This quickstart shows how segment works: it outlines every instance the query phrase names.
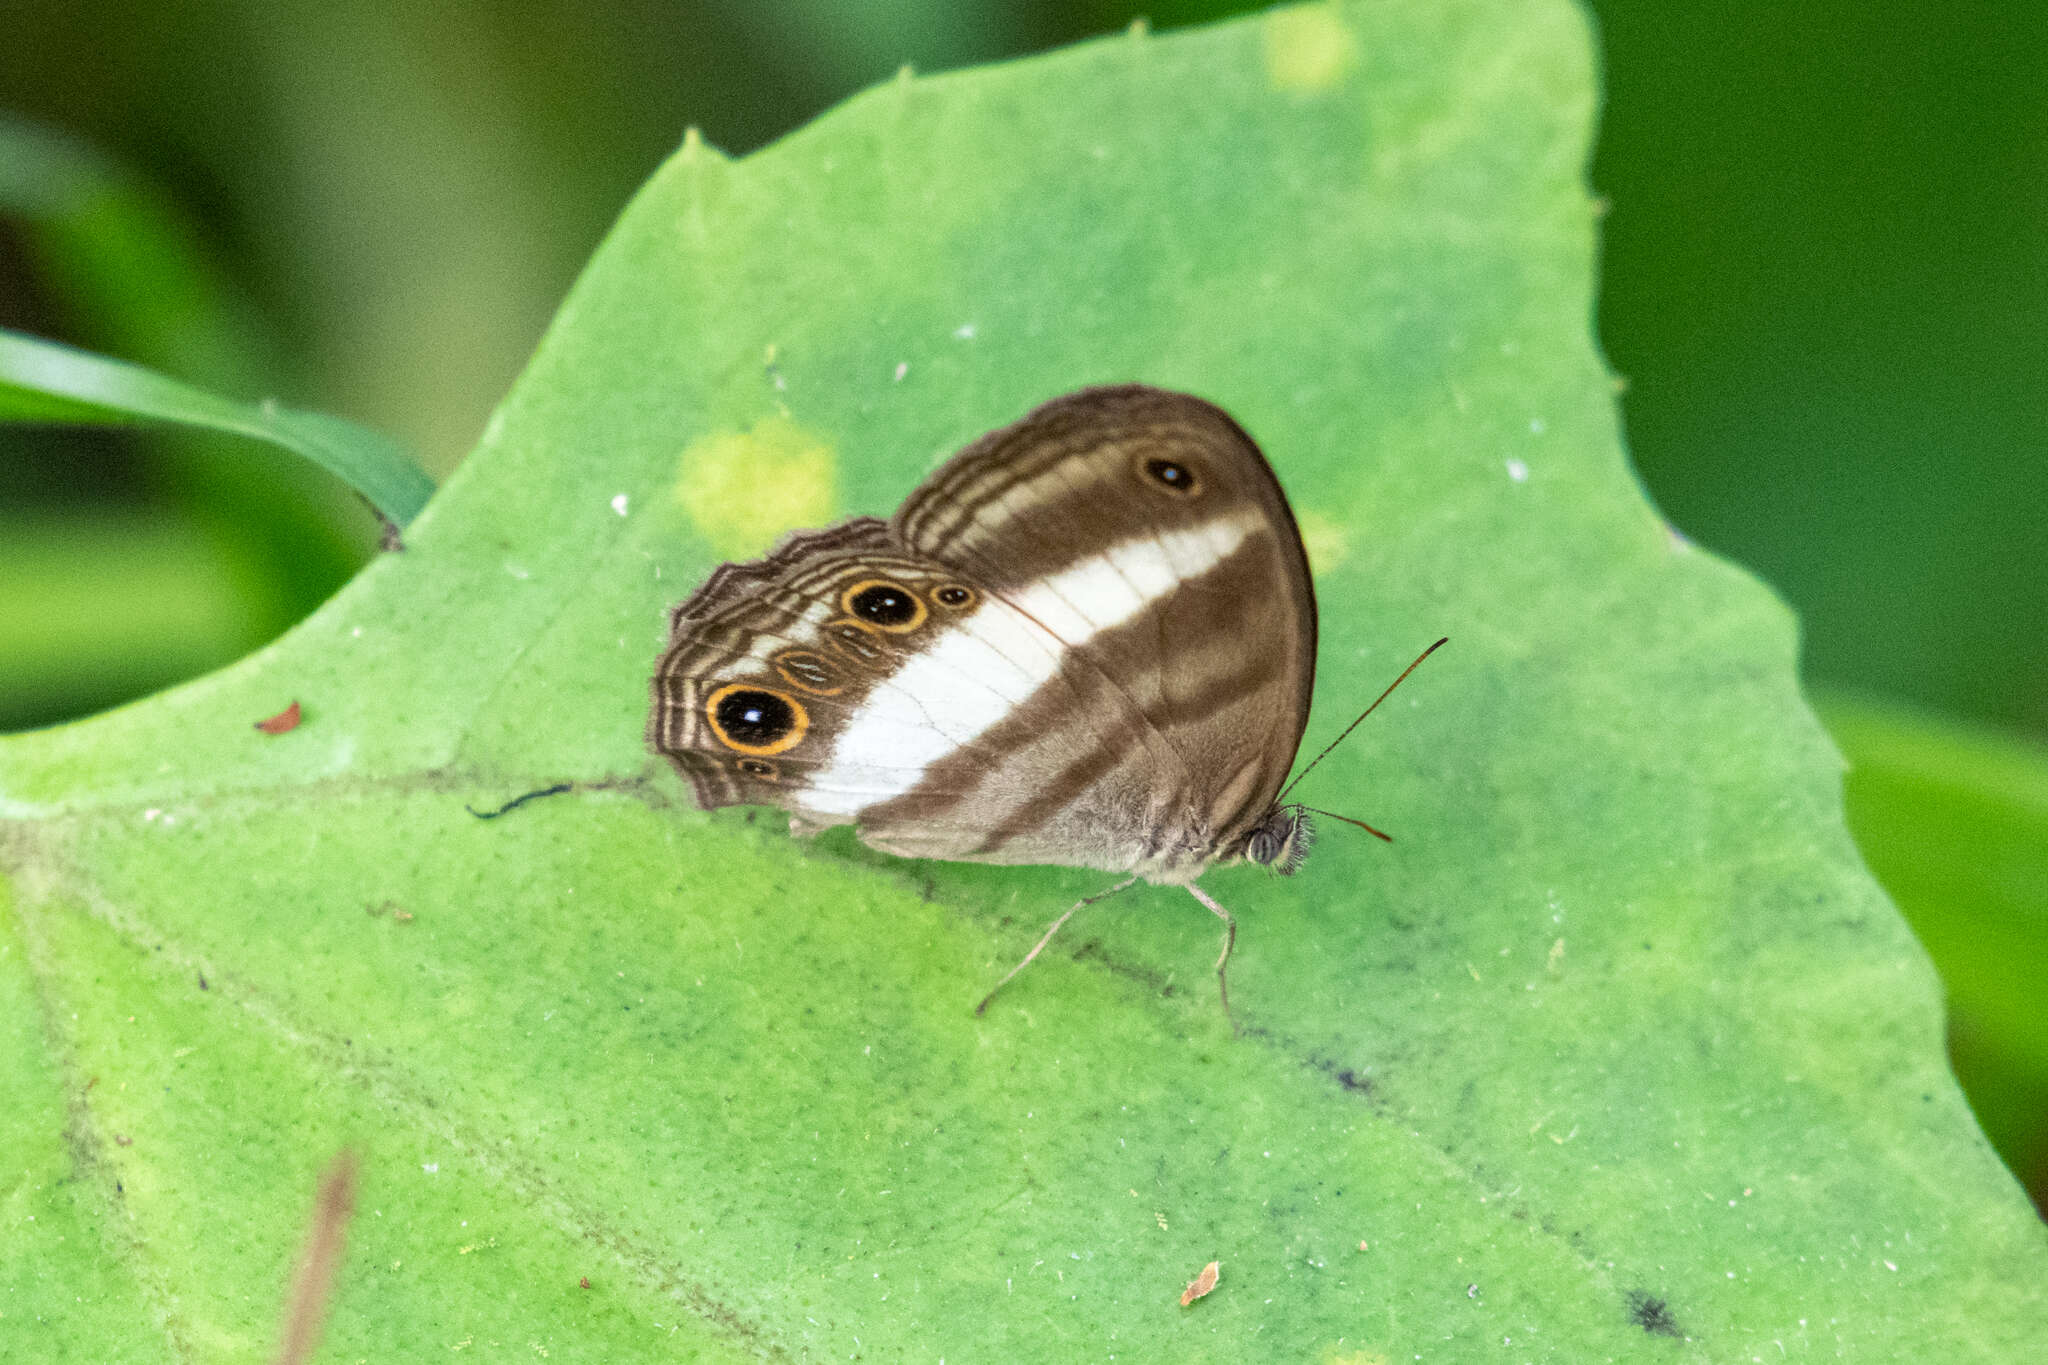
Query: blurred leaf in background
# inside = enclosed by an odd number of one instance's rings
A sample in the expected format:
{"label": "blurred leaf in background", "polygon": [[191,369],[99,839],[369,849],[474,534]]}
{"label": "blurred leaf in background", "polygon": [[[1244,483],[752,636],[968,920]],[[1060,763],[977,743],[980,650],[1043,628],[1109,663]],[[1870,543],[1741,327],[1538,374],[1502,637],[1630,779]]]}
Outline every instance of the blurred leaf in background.
{"label": "blurred leaf in background", "polygon": [[[1160,29],[1257,7],[1231,4],[901,0],[885,4],[537,0],[517,7],[414,7],[387,0],[177,6],[162,0],[15,0],[0,71],[0,323],[140,362],[230,395],[336,412],[394,434],[444,474],[475,439],[576,272],[632,191],[693,124],[728,152],[749,151],[906,62],[930,70],[1034,50],[1148,17]],[[1605,229],[1600,338],[1630,387],[1623,401],[1633,456],[1657,502],[1685,533],[1758,569],[1801,611],[1810,677],[1879,699],[2048,737],[2047,408],[2040,395],[2048,345],[2048,9],[2019,0],[1968,7],[1813,0],[1689,9],[1641,0],[1601,0],[1607,99],[1591,180],[1614,207]],[[197,440],[0,428],[0,729],[47,723],[148,691],[246,652],[318,603],[370,551],[375,525],[326,477],[276,461],[259,468]],[[1979,1018],[2048,1015],[2039,978],[1978,974],[1980,957],[1927,925],[1950,909],[1950,886],[1912,877],[1892,886],[1940,959],[1957,1000],[2002,999]],[[2009,933],[2043,933],[2038,883]],[[1874,863],[1891,877],[1903,868],[1870,842],[1878,825],[1858,818]],[[2010,1157],[2023,1121],[1986,1118]],[[1875,732],[1843,731],[1853,758]]]}

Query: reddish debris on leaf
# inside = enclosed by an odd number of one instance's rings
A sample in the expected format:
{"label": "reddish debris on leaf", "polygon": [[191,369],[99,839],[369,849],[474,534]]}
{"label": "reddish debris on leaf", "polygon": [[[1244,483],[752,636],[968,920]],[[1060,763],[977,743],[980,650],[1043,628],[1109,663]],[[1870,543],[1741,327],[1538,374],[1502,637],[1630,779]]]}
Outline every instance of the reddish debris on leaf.
{"label": "reddish debris on leaf", "polygon": [[299,725],[301,720],[301,705],[295,700],[284,710],[272,716],[254,723],[254,728],[268,735],[278,735],[291,731]]}
{"label": "reddish debris on leaf", "polygon": [[1180,1305],[1185,1307],[1212,1292],[1216,1287],[1220,1278],[1220,1261],[1212,1261],[1205,1266],[1183,1292],[1180,1298]]}
{"label": "reddish debris on leaf", "polygon": [[581,1277],[578,1285],[582,1289],[587,1290],[591,1287],[590,1280],[586,1277]]}

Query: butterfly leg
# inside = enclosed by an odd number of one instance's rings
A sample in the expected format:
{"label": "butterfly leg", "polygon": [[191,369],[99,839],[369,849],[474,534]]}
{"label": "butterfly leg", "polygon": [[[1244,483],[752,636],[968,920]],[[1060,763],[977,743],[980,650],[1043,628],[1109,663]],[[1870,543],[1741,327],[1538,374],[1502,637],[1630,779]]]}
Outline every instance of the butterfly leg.
{"label": "butterfly leg", "polygon": [[976,1007],[975,1014],[980,1017],[997,993],[1035,959],[1072,915],[1080,909],[1109,897],[1131,886],[1139,878],[1134,874],[1101,893],[1081,899],[1058,917],[1024,958],[1009,971]]}
{"label": "butterfly leg", "polygon": [[1191,882],[1186,888],[1200,903],[1223,921],[1225,928],[1224,944],[1216,965],[1223,1011],[1234,1032],[1238,1031],[1229,1008],[1226,970],[1234,945],[1236,927],[1234,919],[1224,908]]}

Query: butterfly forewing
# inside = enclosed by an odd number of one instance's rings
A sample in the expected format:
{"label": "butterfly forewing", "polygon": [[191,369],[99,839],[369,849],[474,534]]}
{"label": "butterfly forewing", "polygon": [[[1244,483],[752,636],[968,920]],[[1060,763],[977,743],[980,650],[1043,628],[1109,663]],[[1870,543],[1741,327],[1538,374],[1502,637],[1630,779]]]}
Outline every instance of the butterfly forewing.
{"label": "butterfly forewing", "polygon": [[[1034,613],[1069,644],[1074,669],[1090,668],[1128,697],[1147,723],[1143,736],[1124,735],[1120,746],[1159,780],[1179,786],[1167,840],[1225,845],[1263,814],[1281,784],[1305,726],[1313,679],[1315,611],[1306,562],[1291,513],[1268,465],[1248,436],[1220,409],[1193,397],[1136,385],[1070,394],[968,447],[912,494],[892,524],[906,546],[975,573],[1007,599]],[[1164,740],[1170,756],[1159,758],[1152,736]]]}

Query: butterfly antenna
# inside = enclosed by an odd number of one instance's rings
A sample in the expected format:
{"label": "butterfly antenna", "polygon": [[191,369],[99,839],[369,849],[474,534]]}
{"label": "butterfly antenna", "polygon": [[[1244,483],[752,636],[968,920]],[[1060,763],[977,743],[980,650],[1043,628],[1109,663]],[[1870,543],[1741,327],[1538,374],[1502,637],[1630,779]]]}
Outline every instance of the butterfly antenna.
{"label": "butterfly antenna", "polygon": [[1299,806],[1300,809],[1352,824],[1389,843],[1394,842],[1391,836],[1361,820],[1318,808]]}
{"label": "butterfly antenna", "polygon": [[[1348,726],[1315,757],[1281,792],[1275,803],[1284,802],[1287,794],[1297,785],[1368,716],[1431,654],[1448,641],[1444,636],[1429,646]],[[1339,819],[1349,819],[1338,815]]]}

